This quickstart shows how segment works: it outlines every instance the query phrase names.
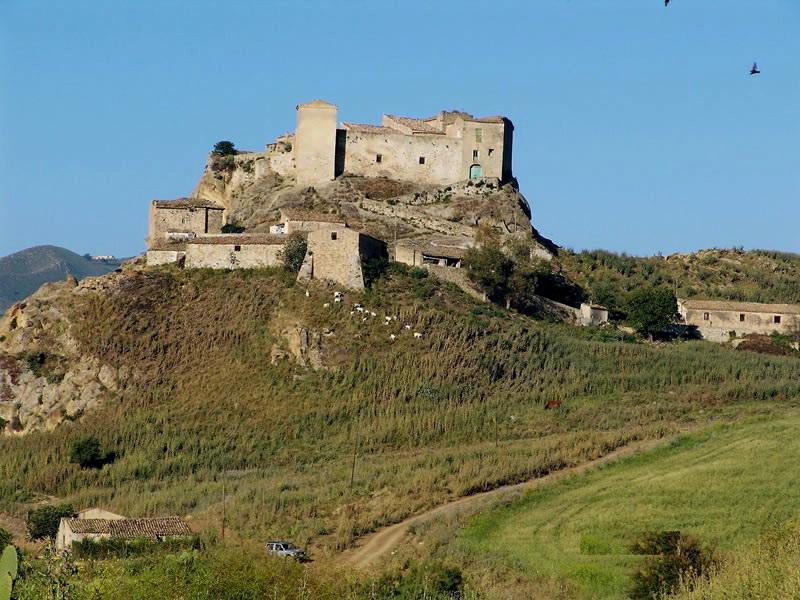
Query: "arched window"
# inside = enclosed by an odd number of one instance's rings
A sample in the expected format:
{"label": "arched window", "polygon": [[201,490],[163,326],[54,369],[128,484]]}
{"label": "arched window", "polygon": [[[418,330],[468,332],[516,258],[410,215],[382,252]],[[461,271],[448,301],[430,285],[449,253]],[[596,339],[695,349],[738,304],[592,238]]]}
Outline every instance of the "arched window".
{"label": "arched window", "polygon": [[482,178],[482,166],[478,164],[474,164],[470,166],[469,173],[469,178],[473,179]]}

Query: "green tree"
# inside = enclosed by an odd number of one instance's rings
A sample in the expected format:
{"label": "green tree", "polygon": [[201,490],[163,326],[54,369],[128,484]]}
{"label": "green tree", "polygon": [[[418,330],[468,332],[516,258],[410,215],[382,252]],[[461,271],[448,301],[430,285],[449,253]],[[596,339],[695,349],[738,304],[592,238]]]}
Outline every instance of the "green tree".
{"label": "green tree", "polygon": [[69,458],[70,462],[79,464],[83,468],[98,468],[102,466],[106,457],[102,451],[100,442],[95,436],[84,436],[73,441],[70,447],[69,454]]}
{"label": "green tree", "polygon": [[469,279],[473,282],[493,301],[507,300],[509,279],[512,273],[514,265],[513,261],[495,244],[489,244],[476,249],[474,248],[467,251],[464,258]]}
{"label": "green tree", "polygon": [[13,540],[11,533],[4,528],[0,527],[0,551],[7,546],[12,544]]}
{"label": "green tree", "polygon": [[221,229],[221,233],[228,234],[236,234],[241,233],[245,231],[245,227],[233,222],[224,224]]}
{"label": "green tree", "polygon": [[305,238],[298,233],[294,233],[289,236],[286,242],[283,249],[280,254],[280,258],[286,270],[295,273],[299,271],[305,258],[307,247],[307,242]]}
{"label": "green tree", "polygon": [[30,510],[28,514],[27,521],[28,532],[31,539],[35,540],[49,538],[55,538],[61,518],[74,518],[75,512],[71,504],[60,504],[58,505],[47,505],[40,508]]}
{"label": "green tree", "polygon": [[665,332],[673,324],[677,317],[677,300],[674,293],[667,288],[661,287],[641,288],[631,292],[626,303],[627,322],[640,333],[648,336],[652,339],[653,335]]}
{"label": "green tree", "polygon": [[231,141],[223,140],[216,143],[212,151],[214,155],[215,154],[221,156],[236,155],[236,150],[234,145]]}

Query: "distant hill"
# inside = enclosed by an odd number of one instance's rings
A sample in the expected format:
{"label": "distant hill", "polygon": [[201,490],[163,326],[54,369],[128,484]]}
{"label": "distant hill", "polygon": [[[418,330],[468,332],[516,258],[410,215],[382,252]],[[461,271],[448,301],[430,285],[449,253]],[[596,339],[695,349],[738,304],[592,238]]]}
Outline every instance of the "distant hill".
{"label": "distant hill", "polygon": [[67,274],[72,274],[79,280],[87,276],[103,275],[119,267],[119,260],[109,261],[90,260],[62,247],[46,245],[29,248],[0,258],[0,312],[4,311],[15,302],[28,296],[38,289],[44,283],[63,280]]}

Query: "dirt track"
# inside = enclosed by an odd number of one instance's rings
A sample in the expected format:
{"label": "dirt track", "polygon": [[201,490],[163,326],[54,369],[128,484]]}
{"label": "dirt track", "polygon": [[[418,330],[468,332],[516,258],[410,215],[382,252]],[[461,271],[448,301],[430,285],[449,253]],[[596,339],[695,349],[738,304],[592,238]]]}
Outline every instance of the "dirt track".
{"label": "dirt track", "polygon": [[658,439],[638,442],[618,449],[600,458],[541,477],[516,484],[504,486],[488,491],[460,498],[411,517],[401,522],[379,530],[362,538],[354,549],[343,553],[340,558],[343,563],[361,569],[368,568],[393,551],[407,535],[409,527],[423,523],[439,517],[450,517],[465,513],[471,513],[525,491],[556,482],[567,477],[581,473],[595,467],[665,443],[668,439]]}

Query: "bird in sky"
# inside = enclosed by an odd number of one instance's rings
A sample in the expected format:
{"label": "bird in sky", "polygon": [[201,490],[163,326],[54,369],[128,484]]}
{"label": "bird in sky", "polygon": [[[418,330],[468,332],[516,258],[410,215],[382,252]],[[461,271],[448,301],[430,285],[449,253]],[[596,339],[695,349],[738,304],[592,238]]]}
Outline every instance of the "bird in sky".
{"label": "bird in sky", "polygon": [[667,7],[668,7],[668,6],[670,2],[670,0],[664,0],[664,6]]}
{"label": "bird in sky", "polygon": [[754,62],[750,72],[750,75],[756,75],[761,73],[761,72],[758,68],[757,63]]}

